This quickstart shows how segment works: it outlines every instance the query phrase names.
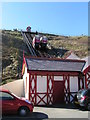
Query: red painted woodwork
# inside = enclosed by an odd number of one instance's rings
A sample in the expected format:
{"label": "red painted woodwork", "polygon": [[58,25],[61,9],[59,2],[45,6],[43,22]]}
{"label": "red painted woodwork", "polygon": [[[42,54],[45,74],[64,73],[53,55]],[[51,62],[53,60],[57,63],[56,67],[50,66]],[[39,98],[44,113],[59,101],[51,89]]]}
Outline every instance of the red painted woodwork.
{"label": "red painted woodwork", "polygon": [[54,91],[53,96],[54,102],[53,100],[54,104],[56,104],[64,103],[64,82],[62,81],[54,81]]}
{"label": "red painted woodwork", "polygon": [[85,76],[85,87],[88,88],[89,88],[90,80],[90,64],[83,72]]}
{"label": "red painted woodwork", "polygon": [[50,75],[48,75],[47,78],[47,104],[50,105],[48,104],[53,104],[53,88],[54,80],[54,76]]}
{"label": "red painted woodwork", "polygon": [[69,79],[69,75],[63,75],[64,85],[64,99],[66,103],[69,103],[70,101],[70,90]]}
{"label": "red painted woodwork", "polygon": [[85,84],[86,88],[89,88],[90,80],[90,72],[88,71],[85,75]]}
{"label": "red painted woodwork", "polygon": [[36,75],[30,75],[30,80],[29,85],[30,83],[29,92],[30,101],[34,103],[35,105],[36,103]]}
{"label": "red painted woodwork", "polygon": [[[35,104],[39,105],[41,103],[39,102],[43,102],[46,106],[47,104],[44,100],[44,98],[48,95],[44,93],[39,93],[39,95],[37,92],[37,98],[38,96],[40,100]],[[40,97],[40,94],[43,94],[45,96],[41,97]]]}
{"label": "red painted woodwork", "polygon": [[78,76],[80,74],[77,72],[64,72],[60,71],[62,72],[58,71],[57,72],[55,71],[50,71],[52,72],[48,71],[38,71],[40,70],[36,71],[29,71],[28,69],[28,73],[33,75],[37,74],[38,75],[47,76],[48,75],[53,76],[51,75],[56,76],[61,76],[65,75],[74,76]]}
{"label": "red painted woodwork", "polygon": [[[64,94],[64,101],[67,103],[72,102],[73,100],[72,98],[72,101],[70,101],[70,97],[72,97],[73,99],[75,93],[70,92],[70,76],[79,76],[79,72],[75,72],[71,71],[73,72],[65,71],[66,72],[60,71],[33,71],[27,70],[27,71],[29,74],[29,93],[28,91],[29,96],[29,100],[35,104],[35,105],[39,105],[42,101],[45,105],[47,105],[55,103],[60,103],[58,102],[62,103],[59,101],[63,101],[58,98],[59,95],[62,94],[62,97]],[[47,92],[45,93],[37,93],[37,75],[43,76],[47,76],[47,80],[46,78],[47,84]],[[27,57],[23,55],[23,59],[22,74],[26,71],[24,71],[25,69],[25,65],[27,68],[26,59],[27,58],[34,58],[38,59],[55,60],[61,60],[61,59],[43,58],[31,57]],[[85,79],[85,83],[86,87],[88,87],[90,83],[90,69],[87,69],[84,71]],[[82,77],[78,79],[78,91],[80,88],[84,88],[84,84],[83,77]],[[55,81],[54,80],[54,76],[63,76],[63,82]],[[82,62],[82,60],[69,60],[71,59],[66,60],[62,59],[63,61],[76,62]],[[26,81],[26,85],[25,88],[26,86],[25,92],[28,86],[27,83],[27,79]],[[46,96],[47,98],[47,104],[46,101],[44,99]],[[39,98],[39,100],[37,103],[37,98]],[[39,95],[43,94],[43,96],[42,97]],[[83,62],[85,62],[84,60]],[[90,66],[88,67],[90,68]],[[63,97],[61,98],[63,99]],[[60,92],[57,92],[58,91]]]}

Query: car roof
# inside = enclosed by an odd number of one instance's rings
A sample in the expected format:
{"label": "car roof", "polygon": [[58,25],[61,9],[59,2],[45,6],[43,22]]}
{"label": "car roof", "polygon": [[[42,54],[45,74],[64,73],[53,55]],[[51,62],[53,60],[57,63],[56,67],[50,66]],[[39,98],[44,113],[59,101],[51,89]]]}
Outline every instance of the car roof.
{"label": "car roof", "polygon": [[9,90],[0,88],[0,92],[9,92]]}

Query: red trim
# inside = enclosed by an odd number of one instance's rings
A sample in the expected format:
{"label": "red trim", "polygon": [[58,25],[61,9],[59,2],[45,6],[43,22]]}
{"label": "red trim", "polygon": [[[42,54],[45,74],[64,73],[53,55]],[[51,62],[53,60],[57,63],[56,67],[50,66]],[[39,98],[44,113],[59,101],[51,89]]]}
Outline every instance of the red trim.
{"label": "red trim", "polygon": [[[68,75],[63,75],[64,85],[64,95],[65,101],[66,103],[70,103],[70,76]],[[67,81],[67,85],[66,87],[66,83]]]}
{"label": "red trim", "polygon": [[[42,100],[44,104],[47,105],[47,104],[43,99],[48,95],[46,94],[41,98],[37,93],[37,95],[40,99],[40,101],[36,104],[38,105]],[[40,92],[40,94],[41,94],[41,93]],[[43,94],[44,94],[44,93],[43,92]]]}
{"label": "red trim", "polygon": [[90,83],[90,79],[89,81],[90,77],[90,72],[87,72],[85,75],[85,87],[88,88]]}
{"label": "red trim", "polygon": [[63,74],[73,76],[78,76],[79,74],[79,72],[62,72],[58,71],[60,72],[57,71],[53,72],[55,71],[50,72],[52,71],[29,71],[28,69],[28,73],[33,75],[37,74],[38,75],[46,75],[44,76],[51,75],[58,76],[62,76]]}
{"label": "red trim", "polygon": [[82,72],[85,74],[89,71],[90,71],[90,65]]}

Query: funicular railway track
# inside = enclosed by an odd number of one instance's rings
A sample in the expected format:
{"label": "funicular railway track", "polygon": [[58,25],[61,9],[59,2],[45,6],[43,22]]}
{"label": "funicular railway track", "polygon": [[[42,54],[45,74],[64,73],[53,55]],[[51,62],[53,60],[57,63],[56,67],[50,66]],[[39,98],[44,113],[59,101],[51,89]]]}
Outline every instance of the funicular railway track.
{"label": "funicular railway track", "polygon": [[29,41],[27,36],[25,32],[21,31],[21,33],[23,37],[23,39],[27,46],[31,55],[33,56],[37,56],[35,52],[33,47],[32,46],[31,42]]}
{"label": "funicular railway track", "polygon": [[46,50],[36,49],[34,49],[32,45],[33,38],[36,33],[35,32],[31,32],[21,31],[21,33],[23,37],[23,39],[27,46],[32,57],[33,56],[44,57],[50,58],[52,57],[48,54],[47,50],[48,52],[47,48]]}

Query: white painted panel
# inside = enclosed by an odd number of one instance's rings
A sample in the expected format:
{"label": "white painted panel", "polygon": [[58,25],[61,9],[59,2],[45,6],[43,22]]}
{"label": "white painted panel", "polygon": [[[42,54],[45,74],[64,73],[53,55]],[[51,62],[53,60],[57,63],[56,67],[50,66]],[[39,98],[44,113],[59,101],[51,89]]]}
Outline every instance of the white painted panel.
{"label": "white painted panel", "polygon": [[37,92],[44,93],[42,92],[47,92],[47,76],[37,76]]}
{"label": "white painted panel", "polygon": [[[42,99],[46,102],[44,103],[42,100],[39,104],[40,105],[45,105],[45,103],[47,103],[47,97],[46,95],[44,99]],[[37,94],[42,98],[44,98],[42,97],[46,94]],[[40,100],[40,99],[37,95],[37,104]]]}
{"label": "white painted panel", "polygon": [[29,73],[27,73],[27,97],[29,100]]}
{"label": "white painted panel", "polygon": [[77,92],[78,90],[78,77],[74,76],[76,77],[70,77],[70,92]]}
{"label": "white painted panel", "polygon": [[65,84],[66,90],[68,86],[67,87],[68,84],[66,79]]}
{"label": "white painted panel", "polygon": [[27,74],[27,67],[25,67],[25,74]]}
{"label": "white painted panel", "polygon": [[63,76],[54,76],[54,81],[63,81]]}

